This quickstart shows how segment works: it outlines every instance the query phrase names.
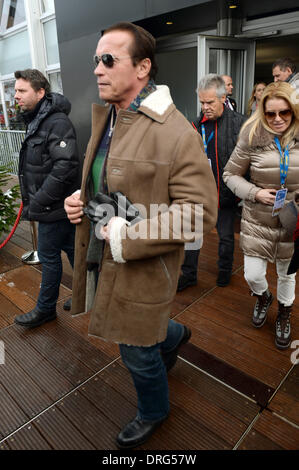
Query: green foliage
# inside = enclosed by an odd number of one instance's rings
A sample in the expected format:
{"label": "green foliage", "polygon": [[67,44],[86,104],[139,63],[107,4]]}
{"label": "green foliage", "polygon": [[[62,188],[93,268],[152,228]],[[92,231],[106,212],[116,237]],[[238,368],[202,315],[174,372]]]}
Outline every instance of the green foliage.
{"label": "green foliage", "polygon": [[19,204],[16,202],[20,195],[19,185],[15,185],[9,189],[4,192],[3,187],[7,184],[10,179],[10,173],[11,169],[9,165],[0,164],[0,234],[9,232],[15,221],[18,213],[14,210],[19,208]]}

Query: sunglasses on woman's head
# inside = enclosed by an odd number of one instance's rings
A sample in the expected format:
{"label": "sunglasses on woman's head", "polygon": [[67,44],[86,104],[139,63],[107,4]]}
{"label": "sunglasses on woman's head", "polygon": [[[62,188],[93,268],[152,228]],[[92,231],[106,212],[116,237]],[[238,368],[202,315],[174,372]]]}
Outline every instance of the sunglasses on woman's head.
{"label": "sunglasses on woman's head", "polygon": [[288,109],[287,109],[276,112],[272,111],[265,111],[264,114],[267,118],[272,119],[274,119],[278,114],[280,118],[284,119],[289,118],[292,114],[292,110]]}
{"label": "sunglasses on woman's head", "polygon": [[108,68],[112,68],[114,65],[116,61],[123,59],[130,58],[130,56],[120,57],[118,58],[112,55],[107,53],[100,56],[95,54],[93,58],[95,67],[97,67],[102,60],[103,65]]}

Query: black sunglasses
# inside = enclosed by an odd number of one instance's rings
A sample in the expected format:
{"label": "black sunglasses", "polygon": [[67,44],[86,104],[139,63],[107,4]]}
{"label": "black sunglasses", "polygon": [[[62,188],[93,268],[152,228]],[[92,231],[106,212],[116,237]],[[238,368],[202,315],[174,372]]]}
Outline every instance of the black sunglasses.
{"label": "black sunglasses", "polygon": [[278,112],[270,111],[265,111],[264,114],[267,118],[272,119],[274,119],[277,115],[278,114],[280,118],[285,119],[283,118],[288,118],[293,114],[292,110],[288,109],[286,109]]}
{"label": "black sunglasses", "polygon": [[130,58],[130,56],[122,57],[115,57],[111,54],[107,53],[100,56],[96,55],[95,54],[93,58],[95,67],[97,67],[102,60],[103,65],[108,68],[112,68],[114,65],[116,61],[123,59]]}

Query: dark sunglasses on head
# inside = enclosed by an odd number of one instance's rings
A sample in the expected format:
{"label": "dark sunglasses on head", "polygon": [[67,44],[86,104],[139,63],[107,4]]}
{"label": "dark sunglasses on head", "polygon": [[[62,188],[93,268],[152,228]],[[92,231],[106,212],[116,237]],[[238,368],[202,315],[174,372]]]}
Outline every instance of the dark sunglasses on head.
{"label": "dark sunglasses on head", "polygon": [[292,110],[288,109],[286,109],[278,112],[270,111],[265,111],[264,114],[267,118],[272,119],[274,119],[277,115],[278,114],[280,118],[284,119],[285,118],[289,118],[292,114]]}
{"label": "dark sunglasses on head", "polygon": [[103,65],[108,68],[112,68],[114,65],[116,61],[127,58],[130,58],[130,56],[116,58],[111,54],[107,53],[100,56],[96,55],[95,54],[93,58],[95,67],[97,67],[102,60]]}

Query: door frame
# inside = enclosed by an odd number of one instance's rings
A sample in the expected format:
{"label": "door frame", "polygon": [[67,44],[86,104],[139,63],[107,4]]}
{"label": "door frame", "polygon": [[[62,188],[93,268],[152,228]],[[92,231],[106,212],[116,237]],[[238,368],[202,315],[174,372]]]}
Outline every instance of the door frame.
{"label": "door frame", "polygon": [[[194,47],[197,47],[197,83],[202,76],[206,74],[208,69],[209,51],[211,48],[215,48],[227,50],[240,50],[244,51],[244,64],[242,78],[243,82],[241,99],[242,105],[240,112],[246,112],[246,108],[254,83],[255,61],[255,40],[251,39],[243,39],[230,37],[216,36],[216,29],[207,31],[189,34],[172,38],[164,38],[157,41],[157,52],[163,52]],[[200,109],[199,100],[197,98],[197,112],[199,115]],[[226,70],[227,74],[230,71]]]}
{"label": "door frame", "polygon": [[[244,39],[219,36],[213,36],[198,34],[198,56],[197,60],[198,66],[198,74],[197,78],[198,82],[205,75],[209,73],[209,56],[211,50],[216,49],[222,51],[238,50],[243,52],[242,63],[241,65],[242,69],[241,84],[240,88],[241,92],[238,100],[242,107],[238,106],[238,111],[245,114],[247,105],[249,99],[254,85],[255,65],[255,52],[256,44],[254,39]],[[225,57],[220,57],[217,63],[217,75],[225,74],[230,75],[231,71],[230,67],[229,54]],[[198,102],[198,113],[199,115],[200,105]]]}

